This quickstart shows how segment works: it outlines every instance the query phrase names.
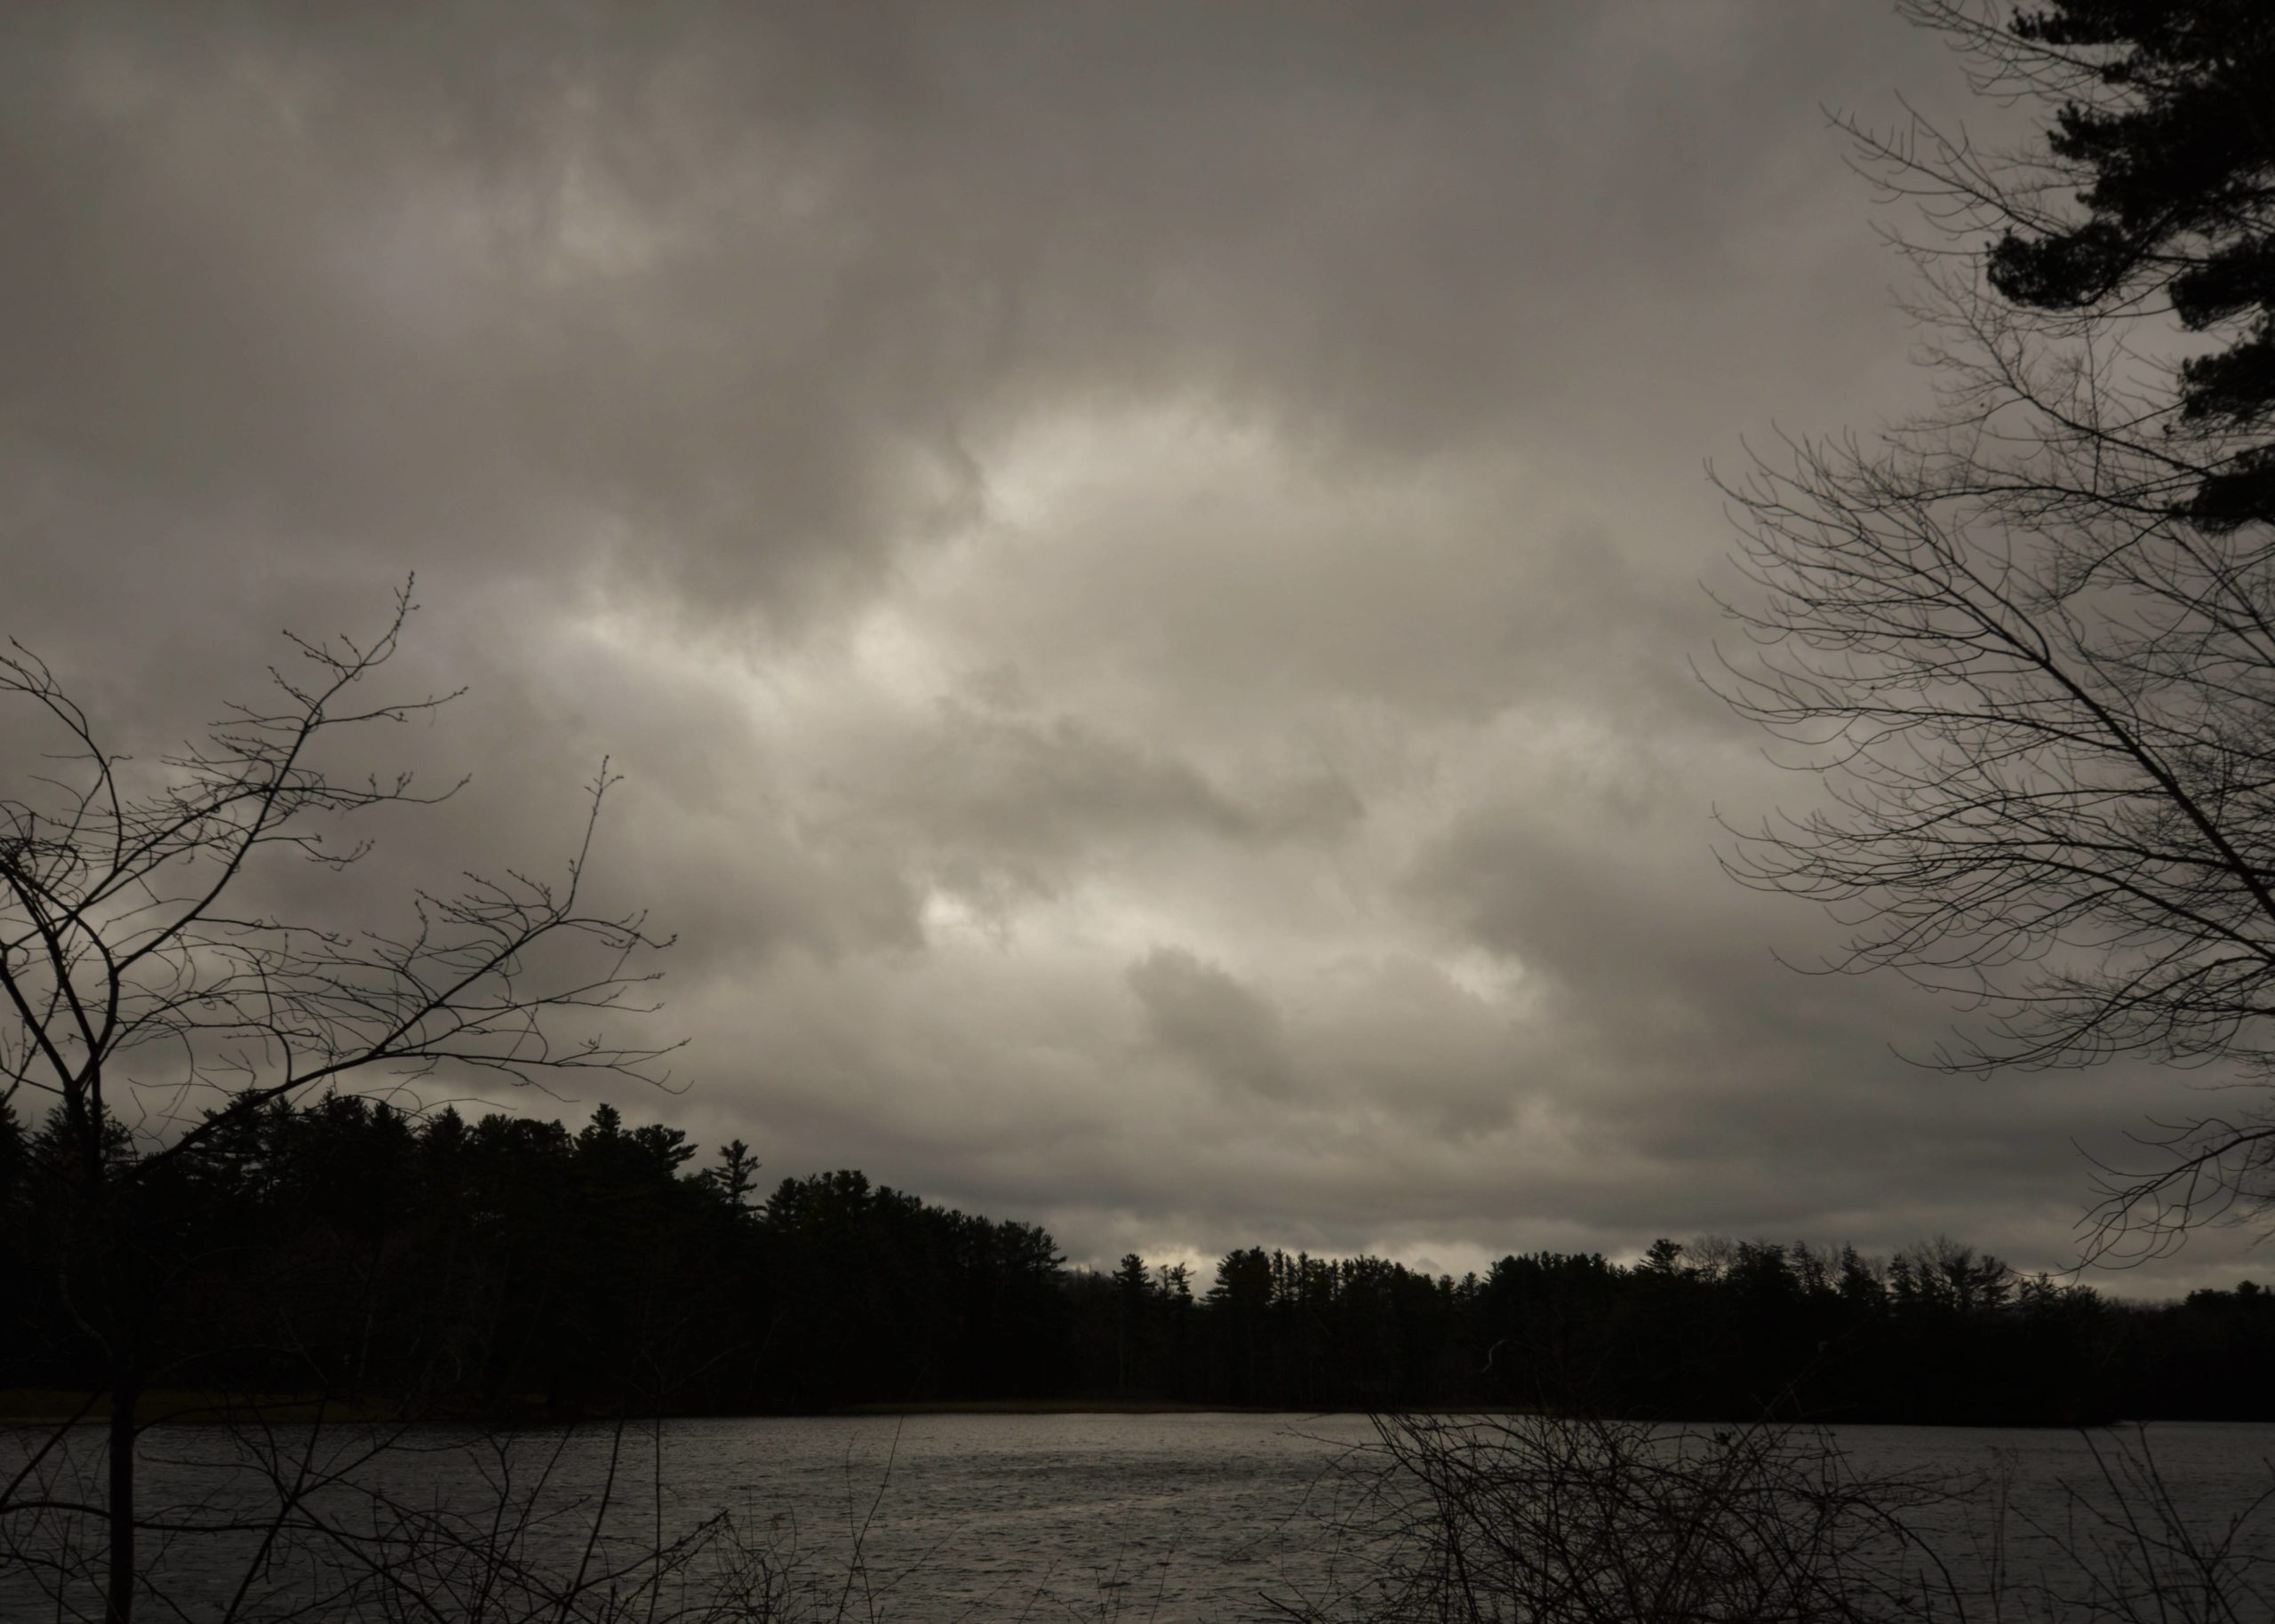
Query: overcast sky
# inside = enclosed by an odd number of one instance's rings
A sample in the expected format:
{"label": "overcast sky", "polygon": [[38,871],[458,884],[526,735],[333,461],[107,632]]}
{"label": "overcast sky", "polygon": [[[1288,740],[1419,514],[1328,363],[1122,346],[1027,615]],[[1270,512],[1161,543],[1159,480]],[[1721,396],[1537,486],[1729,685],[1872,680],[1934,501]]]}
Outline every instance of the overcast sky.
{"label": "overcast sky", "polygon": [[[2138,1071],[1953,1080],[1905,1064],[1952,1016],[1899,983],[1795,975],[1831,938],[1808,905],[1740,890],[1716,869],[1714,821],[1810,800],[1691,675],[1720,629],[1705,594],[1731,537],[1706,473],[1787,431],[1872,427],[1921,402],[1877,203],[1824,115],[1966,107],[1954,60],[1874,4],[954,4],[889,6],[12,8],[0,44],[0,617],[132,744],[161,744],[260,679],[279,633],[371,626],[406,574],[419,582],[403,681],[471,689],[432,728],[372,738],[371,760],[476,775],[451,806],[387,825],[371,878],[395,890],[493,863],[557,864],[574,840],[577,788],[605,752],[624,773],[595,862],[611,892],[676,933],[657,1036],[687,1036],[681,1098],[619,1096],[630,1112],[754,1143],[770,1177],[847,1165],[931,1198],[1047,1223],[1074,1260],[1214,1255],[1237,1244],[1380,1252],[1458,1272],[1512,1249],[1639,1249],[1705,1230],[1890,1247],[1944,1230],[2039,1268],[2071,1262],[2093,1151],[2199,1101]],[[2111,1287],[2156,1294],[2258,1267],[2231,1233]]]}

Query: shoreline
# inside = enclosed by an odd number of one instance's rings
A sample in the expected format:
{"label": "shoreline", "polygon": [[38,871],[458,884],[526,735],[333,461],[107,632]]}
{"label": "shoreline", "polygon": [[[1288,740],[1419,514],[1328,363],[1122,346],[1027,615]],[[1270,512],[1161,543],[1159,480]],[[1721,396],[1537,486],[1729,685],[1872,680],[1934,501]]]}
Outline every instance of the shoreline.
{"label": "shoreline", "polygon": [[852,1416],[978,1414],[981,1415],[1253,1413],[1292,1413],[1256,1406],[1173,1400],[1122,1399],[1006,1398],[1002,1399],[943,1399],[899,1402],[871,1401],[826,1410],[794,1413],[809,1415],[846,1415]]}
{"label": "shoreline", "polygon": [[[235,1423],[310,1423],[319,1419],[337,1424],[538,1428],[606,1425],[617,1418],[615,1411],[550,1406],[531,1395],[496,1407],[441,1405],[423,1413],[348,1398],[286,1394],[235,1394],[188,1389],[162,1389],[141,1394],[136,1406],[137,1425],[224,1426]],[[663,1411],[662,1419],[675,1421],[955,1416],[1118,1416],[1228,1414],[1328,1416],[1397,1415],[1505,1417],[1541,1413],[1537,1409],[1513,1405],[1307,1409],[1162,1399],[1103,1397],[873,1401],[827,1408],[769,1411]],[[61,1425],[107,1426],[111,1416],[108,1396],[57,1389],[0,1389],[0,1429],[52,1428]],[[2136,1424],[2135,1419],[2095,1418],[2057,1423],[1847,1421],[1820,1424],[1940,1427],[1969,1425],[1977,1429],[2080,1430]],[[1747,1425],[1726,1420],[1663,1424],[1724,1427]],[[627,1418],[643,1422],[656,1418],[653,1412],[640,1412]],[[2215,1420],[2206,1424],[2251,1424]]]}
{"label": "shoreline", "polygon": [[[534,1398],[502,1408],[449,1408],[418,1413],[383,1405],[290,1394],[224,1394],[207,1391],[163,1390],[143,1394],[136,1404],[138,1424],[222,1425],[242,1421],[308,1421],[319,1415],[341,1423],[427,1423],[451,1425],[605,1425],[613,1416],[605,1410],[571,1410],[546,1405]],[[938,1415],[1368,1414],[1364,1409],[1319,1411],[1167,1399],[1053,1398],[882,1400],[817,1409],[738,1412],[666,1410],[667,1420],[793,1419]],[[63,1389],[21,1389],[0,1391],[0,1428],[49,1427],[61,1424],[107,1425],[111,1413],[108,1396]],[[1519,1411],[1441,1411],[1445,1413],[1515,1413]]]}

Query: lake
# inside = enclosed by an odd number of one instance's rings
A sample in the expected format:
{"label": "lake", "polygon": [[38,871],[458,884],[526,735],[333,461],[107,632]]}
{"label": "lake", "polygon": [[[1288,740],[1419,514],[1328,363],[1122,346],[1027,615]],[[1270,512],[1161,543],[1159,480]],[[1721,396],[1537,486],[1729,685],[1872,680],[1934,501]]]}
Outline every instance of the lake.
{"label": "lake", "polygon": [[[681,1420],[612,1435],[607,1429],[534,1429],[506,1441],[449,1429],[337,1429],[312,1444],[305,1429],[250,1442],[212,1429],[157,1431],[148,1439],[145,1505],[176,1508],[174,1521],[243,1511],[240,1532],[153,1540],[153,1577],[190,1619],[221,1618],[259,1538],[257,1515],[285,1483],[371,1551],[407,1539],[451,1587],[450,1617],[512,1588],[472,1570],[443,1529],[506,1535],[526,1571],[594,1575],[722,1511],[734,1517],[737,1540],[693,1554],[664,1589],[667,1602],[686,1606],[736,1580],[758,1584],[796,1616],[935,1621],[1005,1619],[1198,1620],[1273,1617],[1273,1602],[1349,1596],[1393,1535],[1375,1522],[1378,1439],[1363,1416],[1089,1413]],[[1982,1480],[1997,1490],[1922,1513],[1944,1556],[1970,1572],[2003,1515],[2008,1562],[2028,1566],[2044,1529],[2066,1527],[2082,1543],[2099,1536],[2077,1513],[2105,1501],[2103,1465],[2147,1451],[2180,1515],[2199,1529],[2218,1530],[2270,1488],[2275,1426],[2163,1424],[2097,1433],[1845,1427],[1824,1434],[1858,1474],[1952,1485]],[[60,1496],[100,1487],[100,1433],[81,1429],[34,1474]],[[248,1614],[307,1601],[312,1580],[288,1558],[273,1558],[244,1593]],[[21,1562],[0,1572],[0,1617],[28,1611],[36,1585]],[[2264,1516],[2244,1532],[2241,1559],[2275,1557]],[[10,1474],[41,1435],[20,1430],[0,1438]],[[587,1539],[604,1501],[608,1538]],[[60,1543],[71,1531],[57,1520],[41,1536]]]}

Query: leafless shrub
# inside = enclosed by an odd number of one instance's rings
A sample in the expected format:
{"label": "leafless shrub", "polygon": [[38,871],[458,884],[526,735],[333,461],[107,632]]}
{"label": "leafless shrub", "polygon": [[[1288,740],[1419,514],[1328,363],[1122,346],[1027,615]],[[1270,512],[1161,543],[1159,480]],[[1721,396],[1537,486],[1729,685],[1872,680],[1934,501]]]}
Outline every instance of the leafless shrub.
{"label": "leafless shrub", "polygon": [[1948,1493],[1914,1479],[1857,1480],[1839,1452],[1794,1433],[1760,1428],[1714,1432],[1671,1431],[1638,1422],[1523,1416],[1484,1421],[1402,1416],[1381,1420],[1377,1446],[1355,1458],[1346,1530],[1373,1554],[1343,1596],[1292,1612],[1305,1619],[1496,1620],[1496,1624],[1607,1624],[1612,1620],[1747,1620],[1753,1624],[1829,1624],[1912,1617],[1903,1597],[1917,1574],[1944,1580],[1935,1559],[1911,1534],[1905,1516]]}
{"label": "leafless shrub", "polygon": [[2275,1504],[2275,1478],[2212,1525],[2200,1525],[2177,1501],[2143,1435],[2106,1442],[2085,1434],[2095,1468],[2094,1478],[2064,1487],[2057,1519],[2022,1519],[2023,1537],[2048,1553],[2048,1572],[2032,1587],[2031,1599],[2046,1618],[2127,1624],[2150,1620],[2190,1624],[2275,1618],[2275,1540],[2271,1540],[2269,1509]]}
{"label": "leafless shrub", "polygon": [[1465,1620],[1479,1624],[1886,1624],[1979,1619],[2067,1624],[2189,1624],[2275,1617],[2269,1505],[2275,1485],[2209,1531],[2190,1519],[2143,1444],[2088,1439],[2095,1475],[2054,1490],[2055,1515],[2033,1516],[2018,1506],[2010,1476],[1994,1471],[1956,1481],[1918,1474],[1865,1476],[1824,1432],[1766,1426],[1703,1431],[1637,1422],[1537,1416],[1489,1419],[1397,1416],[1378,1421],[1377,1443],[1345,1463],[1333,1523],[1347,1556],[1328,1595],[1282,1604],[1282,1615],[1314,1624]]}

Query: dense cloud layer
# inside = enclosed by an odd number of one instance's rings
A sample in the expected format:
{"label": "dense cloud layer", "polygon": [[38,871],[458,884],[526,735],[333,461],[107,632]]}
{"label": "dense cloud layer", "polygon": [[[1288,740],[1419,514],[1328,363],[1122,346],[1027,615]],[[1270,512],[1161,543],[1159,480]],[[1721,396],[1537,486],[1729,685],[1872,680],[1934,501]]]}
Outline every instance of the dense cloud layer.
{"label": "dense cloud layer", "polygon": [[[1786,425],[1873,424],[1920,399],[1871,209],[1821,111],[1960,97],[1942,47],[1851,4],[1377,8],[951,5],[899,7],[17,9],[0,44],[0,517],[7,621],[136,744],[164,743],[259,676],[276,631],[363,625],[413,569],[422,603],[403,681],[471,690],[438,725],[374,747],[476,782],[448,807],[388,824],[370,879],[390,888],[567,848],[579,785],[604,752],[627,774],[599,853],[606,883],[677,932],[663,1031],[692,1039],[675,1119],[753,1142],[775,1173],[845,1164],[932,1197],[1046,1222],[1079,1259],[1266,1244],[1384,1250],[1459,1269],[1510,1248],[1638,1249],[1656,1234],[1721,1230],[1893,1246],[1944,1230],[2060,1267],[2087,1182],[2072,1139],[2106,1151],[2174,1089],[2118,1073],[1957,1083],[1905,1065],[1949,1015],[1904,986],[1792,974],[1829,940],[1823,920],[1721,877],[1710,815],[1802,799],[1690,675],[1717,629],[1698,585],[1727,545],[1703,464]],[[2217,1237],[2143,1286],[2234,1272]]]}

